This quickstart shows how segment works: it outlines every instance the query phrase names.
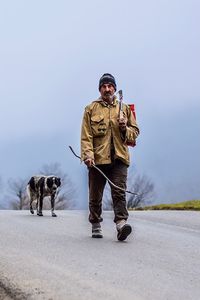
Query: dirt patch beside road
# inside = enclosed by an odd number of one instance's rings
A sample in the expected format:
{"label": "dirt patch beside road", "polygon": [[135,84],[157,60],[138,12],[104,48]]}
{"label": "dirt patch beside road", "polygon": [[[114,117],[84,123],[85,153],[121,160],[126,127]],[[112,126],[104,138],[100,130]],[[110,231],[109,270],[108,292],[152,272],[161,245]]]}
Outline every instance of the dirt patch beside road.
{"label": "dirt patch beside road", "polygon": [[8,295],[7,294],[5,290],[0,286],[0,300],[12,300],[15,298],[12,298]]}
{"label": "dirt patch beside road", "polygon": [[26,300],[28,299],[28,295],[26,295],[19,289],[12,284],[9,284],[7,279],[4,278],[2,282],[2,280],[0,280],[0,300]]}

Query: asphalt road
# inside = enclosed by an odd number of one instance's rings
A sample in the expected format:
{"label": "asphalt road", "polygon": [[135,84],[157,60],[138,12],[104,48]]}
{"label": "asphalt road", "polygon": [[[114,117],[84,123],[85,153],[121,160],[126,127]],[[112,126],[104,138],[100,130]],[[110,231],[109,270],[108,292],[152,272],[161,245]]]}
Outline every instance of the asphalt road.
{"label": "asphalt road", "polygon": [[87,211],[57,211],[58,217],[52,218],[49,211],[44,211],[44,217],[33,216],[27,211],[2,211],[0,213],[0,299],[16,299],[89,300],[163,300],[200,300],[200,212],[151,211],[144,212],[140,211],[130,213],[129,223],[134,226],[134,232],[126,242],[117,242],[113,219],[113,212],[104,212],[103,232],[104,239],[91,239],[91,226],[87,223]]}

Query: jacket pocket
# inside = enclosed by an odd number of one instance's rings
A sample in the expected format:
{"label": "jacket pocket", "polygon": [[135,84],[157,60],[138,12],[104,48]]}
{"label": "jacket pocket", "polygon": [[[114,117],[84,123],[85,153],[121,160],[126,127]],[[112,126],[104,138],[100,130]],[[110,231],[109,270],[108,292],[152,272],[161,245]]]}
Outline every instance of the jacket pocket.
{"label": "jacket pocket", "polygon": [[107,131],[107,127],[105,122],[104,121],[104,116],[102,115],[93,115],[91,118],[91,125],[93,136],[96,137],[105,136]]}

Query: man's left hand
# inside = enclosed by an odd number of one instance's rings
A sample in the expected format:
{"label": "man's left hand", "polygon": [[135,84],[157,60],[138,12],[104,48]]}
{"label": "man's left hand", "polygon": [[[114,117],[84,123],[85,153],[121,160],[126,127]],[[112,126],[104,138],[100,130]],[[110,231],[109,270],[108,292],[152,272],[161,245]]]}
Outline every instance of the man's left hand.
{"label": "man's left hand", "polygon": [[118,119],[119,127],[122,132],[126,131],[127,121],[128,120],[124,117],[122,118],[120,118]]}

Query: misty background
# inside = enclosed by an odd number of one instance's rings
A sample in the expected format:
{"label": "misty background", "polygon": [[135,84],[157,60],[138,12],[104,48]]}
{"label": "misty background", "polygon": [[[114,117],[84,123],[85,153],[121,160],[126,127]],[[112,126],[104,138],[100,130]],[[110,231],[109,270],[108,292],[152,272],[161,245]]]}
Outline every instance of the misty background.
{"label": "misty background", "polygon": [[25,178],[36,174],[42,165],[58,162],[76,187],[77,192],[76,207],[81,208],[87,207],[87,170],[69,150],[68,145],[72,146],[76,152],[80,154],[80,130],[84,107],[99,96],[98,87],[99,78],[106,72],[114,74],[118,89],[122,89],[125,103],[134,103],[136,107],[137,121],[141,132],[135,148],[130,148],[132,170],[149,177],[155,185],[156,194],[153,201],[159,203],[175,202],[193,199],[200,199],[200,141],[199,137],[200,127],[200,90],[199,86],[200,74],[200,20],[199,16],[200,4],[199,0],[148,0],[100,1],[96,0],[76,1],[44,1],[8,0],[0,4],[0,123],[0,153],[1,201],[6,204],[6,183],[9,178]]}

